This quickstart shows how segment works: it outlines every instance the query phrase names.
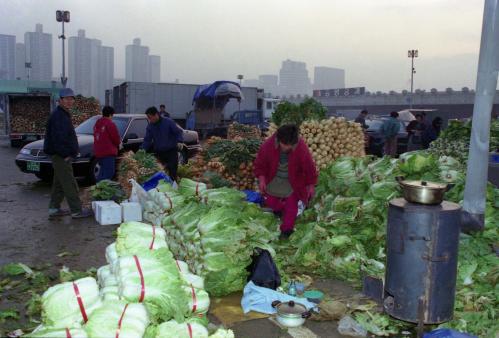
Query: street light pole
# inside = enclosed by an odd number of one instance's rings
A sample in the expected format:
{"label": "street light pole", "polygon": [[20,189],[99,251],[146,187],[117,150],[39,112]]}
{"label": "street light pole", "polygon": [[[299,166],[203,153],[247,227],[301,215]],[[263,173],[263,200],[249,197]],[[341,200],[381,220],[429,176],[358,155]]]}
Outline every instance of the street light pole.
{"label": "street light pole", "polygon": [[61,83],[64,89],[66,87],[67,79],[65,71],[65,39],[66,39],[65,35],[64,24],[65,22],[69,23],[70,21],[70,13],[69,11],[57,10],[56,13],[56,18],[57,22],[61,22],[62,24],[62,33],[63,34],[58,37],[62,40],[62,68]]}
{"label": "street light pole", "polygon": [[410,106],[411,110],[413,106],[413,85],[414,75],[416,72],[414,66],[414,58],[417,58],[418,56],[418,50],[409,50],[408,53],[408,57],[411,58],[411,85]]}

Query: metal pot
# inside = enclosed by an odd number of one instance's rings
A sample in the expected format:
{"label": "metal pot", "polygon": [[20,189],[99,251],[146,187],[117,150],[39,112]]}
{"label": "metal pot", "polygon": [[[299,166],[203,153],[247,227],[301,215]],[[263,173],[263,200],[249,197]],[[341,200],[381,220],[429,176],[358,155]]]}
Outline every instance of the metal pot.
{"label": "metal pot", "polygon": [[445,193],[454,185],[448,184],[444,184],[432,182],[411,180],[407,181],[401,177],[397,177],[397,180],[400,185],[402,189],[404,198],[409,202],[430,205],[434,205],[442,203]]}
{"label": "metal pot", "polygon": [[303,304],[297,303],[293,301],[285,302],[281,302],[277,300],[272,302],[272,306],[277,310],[277,321],[282,325],[286,327],[299,327],[305,322],[306,318],[310,318],[311,314]]}

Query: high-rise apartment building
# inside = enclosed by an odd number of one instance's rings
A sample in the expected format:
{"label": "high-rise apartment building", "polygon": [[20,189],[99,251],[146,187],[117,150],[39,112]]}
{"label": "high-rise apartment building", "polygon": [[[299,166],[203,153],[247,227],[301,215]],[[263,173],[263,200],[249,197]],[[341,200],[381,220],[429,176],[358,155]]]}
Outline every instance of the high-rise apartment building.
{"label": "high-rise apartment building", "polygon": [[79,30],[77,37],[69,37],[69,55],[68,84],[76,93],[85,96],[92,96],[98,98],[101,103],[104,103],[105,97],[105,90],[112,88],[114,75],[114,48],[103,46],[100,40],[87,38],[84,30]]}
{"label": "high-rise apartment building", "polygon": [[141,40],[137,38],[133,40],[133,44],[126,46],[126,81],[143,82],[149,82],[150,73],[149,64],[149,47],[145,46],[141,46]]}
{"label": "high-rise apartment building", "polygon": [[149,57],[149,82],[157,83],[161,82],[161,56],[151,55]]}
{"label": "high-rise apartment building", "polygon": [[345,88],[345,70],[336,68],[328,67],[314,67],[314,83],[313,87],[315,90],[328,89]]}
{"label": "high-rise apartment building", "polygon": [[311,87],[310,80],[308,76],[308,71],[306,67],[306,63],[302,62],[293,61],[288,59],[282,62],[282,64],[279,75],[279,89],[282,95],[311,95]]}
{"label": "high-rise apartment building", "polygon": [[27,79],[26,57],[26,51],[25,44],[23,43],[16,43],[15,54],[15,78],[20,80],[24,80]]}
{"label": "high-rise apartment building", "polygon": [[51,81],[53,69],[52,66],[52,34],[44,33],[42,24],[36,24],[35,32],[26,32],[25,35],[24,40],[26,51],[26,61],[30,67],[27,71],[31,80],[44,81]]}
{"label": "high-rise apartment building", "polygon": [[7,80],[15,80],[15,61],[16,41],[16,37],[12,35],[6,35],[0,34],[0,79]]}
{"label": "high-rise apartment building", "polygon": [[259,75],[259,83],[258,87],[264,89],[264,92],[273,96],[279,95],[278,86],[278,76],[276,75],[267,74],[263,75]]}

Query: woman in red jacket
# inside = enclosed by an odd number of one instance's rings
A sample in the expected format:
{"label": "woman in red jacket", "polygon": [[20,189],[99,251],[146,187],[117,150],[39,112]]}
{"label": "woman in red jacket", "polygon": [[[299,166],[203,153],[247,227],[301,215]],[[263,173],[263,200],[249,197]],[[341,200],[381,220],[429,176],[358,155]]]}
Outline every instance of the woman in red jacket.
{"label": "woman in red jacket", "polygon": [[264,196],[265,204],[275,212],[282,212],[281,238],[287,238],[292,234],[298,210],[298,201],[308,204],[314,193],[314,187],[317,182],[317,170],[307,145],[299,136],[298,127],[294,125],[283,125],[261,146],[254,163],[254,172],[259,181],[259,190]]}
{"label": "woman in red jacket", "polygon": [[118,130],[112,119],[115,112],[113,107],[105,106],[102,111],[102,117],[94,124],[94,152],[100,167],[99,173],[97,178],[97,182],[107,179],[113,179],[115,172],[115,162],[121,140]]}

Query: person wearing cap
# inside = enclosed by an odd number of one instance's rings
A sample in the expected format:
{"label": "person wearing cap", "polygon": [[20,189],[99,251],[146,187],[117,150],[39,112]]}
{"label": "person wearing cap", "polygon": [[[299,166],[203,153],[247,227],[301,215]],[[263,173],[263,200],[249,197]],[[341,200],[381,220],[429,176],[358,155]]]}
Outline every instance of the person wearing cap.
{"label": "person wearing cap", "polygon": [[[54,175],[51,196],[49,206],[49,218],[53,218],[71,214],[72,218],[82,218],[92,216],[92,212],[87,209],[83,209],[79,194],[78,186],[73,173],[72,160],[78,156],[79,148],[77,137],[72,123],[70,111],[75,102],[74,93],[72,89],[68,88],[62,88],[59,94],[59,103],[48,119],[44,141],[44,152],[51,156]],[[65,197],[71,210],[61,209],[61,204]]]}

